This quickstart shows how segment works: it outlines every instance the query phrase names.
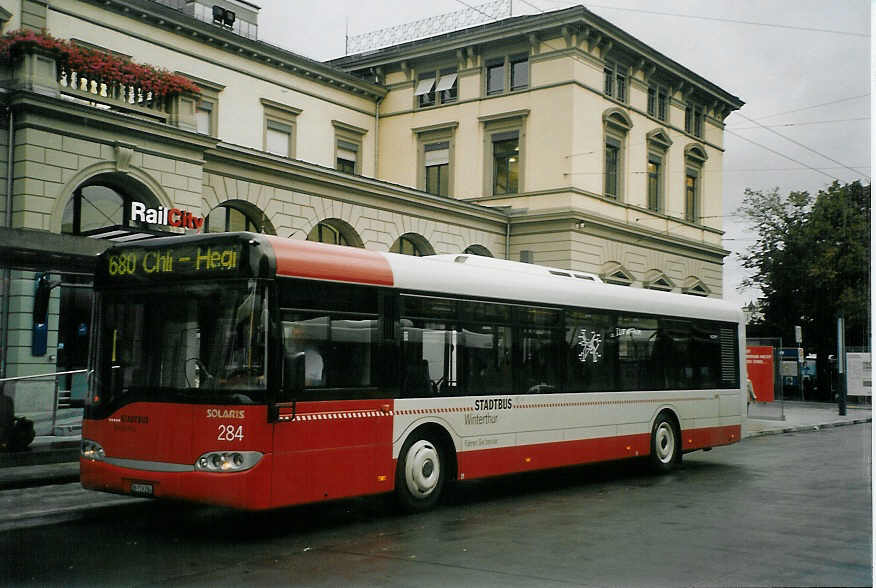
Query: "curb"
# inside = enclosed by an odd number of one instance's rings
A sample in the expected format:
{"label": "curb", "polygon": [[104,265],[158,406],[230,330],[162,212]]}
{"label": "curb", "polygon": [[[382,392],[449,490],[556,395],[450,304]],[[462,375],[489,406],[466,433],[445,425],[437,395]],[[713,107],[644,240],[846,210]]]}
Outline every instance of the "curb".
{"label": "curb", "polygon": [[744,438],[746,439],[764,436],[785,434],[799,432],[809,432],[818,431],[822,429],[832,428],[860,424],[872,423],[872,417],[869,418],[857,419],[849,421],[837,422],[824,424],[806,425],[754,432],[749,434]]}
{"label": "curb", "polygon": [[148,499],[119,496],[109,498],[107,502],[99,504],[84,504],[58,507],[53,509],[32,511],[10,514],[0,517],[0,531],[4,531],[9,529],[65,522],[80,516],[86,516],[90,517],[99,516],[105,511],[110,508],[138,502],[148,501]]}
{"label": "curb", "polygon": [[50,447],[30,448],[20,452],[4,453],[0,453],[0,471],[6,468],[36,466],[70,462],[74,461],[78,462],[80,450],[78,441],[75,445],[65,444],[54,444]]}

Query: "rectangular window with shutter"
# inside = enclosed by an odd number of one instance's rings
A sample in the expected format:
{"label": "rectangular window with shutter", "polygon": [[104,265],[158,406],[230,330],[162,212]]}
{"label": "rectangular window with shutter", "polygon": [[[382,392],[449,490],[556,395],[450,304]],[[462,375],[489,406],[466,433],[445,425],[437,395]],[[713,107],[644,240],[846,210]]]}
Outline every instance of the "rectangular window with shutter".
{"label": "rectangular window with shutter", "polygon": [[449,188],[449,141],[443,141],[441,142],[426,144],[424,148],[425,182],[425,191],[437,195],[447,196]]}
{"label": "rectangular window with shutter", "polygon": [[357,173],[358,154],[359,148],[357,144],[338,139],[336,149],[336,169],[345,173],[353,174]]}
{"label": "rectangular window with shutter", "polygon": [[268,120],[266,134],[266,150],[270,153],[284,157],[291,157],[291,139],[293,130],[293,126],[288,124],[272,120]]}

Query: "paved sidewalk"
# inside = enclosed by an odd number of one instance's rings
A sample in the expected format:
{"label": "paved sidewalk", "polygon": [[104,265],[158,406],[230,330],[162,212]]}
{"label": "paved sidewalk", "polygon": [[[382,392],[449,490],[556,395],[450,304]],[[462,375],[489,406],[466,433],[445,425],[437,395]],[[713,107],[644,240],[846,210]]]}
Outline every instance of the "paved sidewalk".
{"label": "paved sidewalk", "polygon": [[[794,432],[811,431],[832,427],[872,422],[872,405],[849,405],[845,416],[839,416],[837,404],[793,401],[785,401],[782,407],[777,406],[750,405],[748,418],[743,422],[743,438]],[[782,411],[784,419],[777,418]]]}

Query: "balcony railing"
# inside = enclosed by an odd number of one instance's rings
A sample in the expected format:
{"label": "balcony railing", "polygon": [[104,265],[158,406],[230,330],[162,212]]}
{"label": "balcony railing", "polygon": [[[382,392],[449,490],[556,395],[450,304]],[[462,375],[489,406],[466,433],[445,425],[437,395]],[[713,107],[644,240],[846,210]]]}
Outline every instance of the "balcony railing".
{"label": "balcony railing", "polygon": [[135,81],[126,84],[116,80],[107,80],[77,69],[56,59],[52,53],[36,47],[23,47],[20,56],[9,64],[5,77],[9,88],[17,90],[26,90],[45,95],[67,98],[99,109],[137,115],[158,122],[166,123],[188,130],[196,130],[195,107],[198,95],[187,90],[160,96],[153,93],[144,82]]}
{"label": "balcony railing", "polygon": [[123,84],[119,82],[92,78],[67,66],[58,65],[57,70],[57,82],[60,87],[61,94],[85,101],[96,107],[111,110],[120,110],[148,116],[166,122],[170,114],[168,104],[173,98],[157,97],[137,84]]}

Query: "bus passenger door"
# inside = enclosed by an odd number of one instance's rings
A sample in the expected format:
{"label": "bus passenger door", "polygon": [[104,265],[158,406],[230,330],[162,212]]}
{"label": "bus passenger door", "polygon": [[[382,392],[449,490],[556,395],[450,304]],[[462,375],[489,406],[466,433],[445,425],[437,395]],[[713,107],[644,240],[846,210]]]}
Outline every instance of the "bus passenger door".
{"label": "bus passenger door", "polygon": [[391,414],[372,399],[349,401],[299,402],[296,408],[296,415],[294,421],[279,421],[275,423],[273,500],[275,505],[291,504],[335,499],[390,490],[392,482],[392,462],[378,466],[378,453],[380,433],[385,427],[391,432]]}
{"label": "bus passenger door", "polygon": [[[378,337],[378,320],[367,317],[316,316],[312,313],[288,313],[283,320],[287,373],[297,381],[286,384],[286,395],[298,399],[294,404],[286,402],[274,424],[274,452],[273,501],[275,506],[340,498],[391,490],[392,483],[391,451],[379,451],[383,446],[391,446],[392,419],[391,414],[392,401],[373,398],[378,393],[373,372],[378,364],[375,343]],[[382,465],[378,465],[378,456],[386,453],[390,458]]]}

